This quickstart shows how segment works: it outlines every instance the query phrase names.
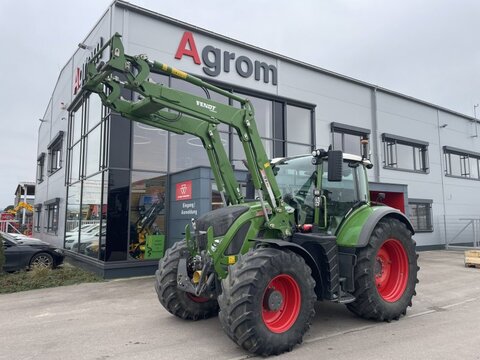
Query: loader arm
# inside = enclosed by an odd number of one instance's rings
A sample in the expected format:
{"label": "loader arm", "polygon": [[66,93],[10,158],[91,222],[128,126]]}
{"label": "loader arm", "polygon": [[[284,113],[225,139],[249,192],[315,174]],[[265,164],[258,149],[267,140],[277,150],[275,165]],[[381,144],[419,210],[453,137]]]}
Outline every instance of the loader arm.
{"label": "loader arm", "polygon": [[[234,128],[242,144],[254,187],[260,194],[265,221],[265,228],[274,231],[279,231],[281,237],[290,237],[292,225],[268,158],[260,138],[254,117],[254,110],[249,100],[235,95],[191,75],[162,63],[149,60],[145,55],[131,56],[125,54],[120,34],[115,34],[88,62],[82,90],[99,94],[105,106],[119,113],[128,119],[180,134],[187,133],[200,138],[207,152],[218,189],[222,193],[227,193],[230,204],[238,204],[244,201],[227,155],[221,142],[217,127],[220,122]],[[230,106],[151,82],[149,75],[152,70],[168,74],[202,88],[212,91],[239,102],[242,108]],[[132,90],[138,99],[129,101],[121,96],[121,89]],[[109,51],[110,58],[105,62],[99,61],[104,51]],[[268,202],[269,208],[264,204],[264,200]],[[119,74],[125,80],[119,80]]]}

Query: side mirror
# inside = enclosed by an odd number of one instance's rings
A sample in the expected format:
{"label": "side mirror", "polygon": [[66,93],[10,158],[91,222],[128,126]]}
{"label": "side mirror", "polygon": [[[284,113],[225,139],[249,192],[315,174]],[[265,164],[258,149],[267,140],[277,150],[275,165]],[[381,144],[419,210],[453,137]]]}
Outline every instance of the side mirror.
{"label": "side mirror", "polygon": [[343,169],[343,154],[341,150],[328,150],[328,182],[337,182],[342,181]]}

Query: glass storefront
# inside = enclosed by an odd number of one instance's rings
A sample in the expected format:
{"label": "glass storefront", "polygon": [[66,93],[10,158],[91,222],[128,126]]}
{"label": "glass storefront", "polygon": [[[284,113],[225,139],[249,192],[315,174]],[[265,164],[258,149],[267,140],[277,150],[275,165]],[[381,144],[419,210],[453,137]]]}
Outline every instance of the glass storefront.
{"label": "glass storefront", "polygon": [[157,259],[163,256],[165,240],[166,222],[165,218],[167,179],[166,175],[157,173],[132,171],[130,206],[130,229],[129,254],[131,258],[140,260]]}
{"label": "glass storefront", "polygon": [[[161,258],[167,246],[167,239],[181,237],[182,230],[180,226],[169,233],[169,228],[185,210],[176,199],[175,186],[170,177],[181,178],[192,169],[201,166],[209,167],[208,157],[200,140],[189,134],[180,135],[125,119],[103,108],[97,95],[92,95],[81,103],[70,116],[68,147],[68,168],[66,179],[68,186],[66,221],[65,248],[82,255],[108,262],[117,261],[147,261]],[[310,152],[313,125],[313,110],[293,105],[287,102],[238,93],[250,100],[255,108],[257,125],[268,157],[289,156]],[[245,157],[243,147],[234,130],[222,123],[219,128],[223,146],[236,170],[246,170],[242,161]],[[184,204],[188,211],[199,211],[197,216],[208,210],[223,206],[222,198],[213,180],[208,176],[201,181],[210,182],[211,194],[205,193]],[[150,74],[153,81],[225,104],[235,105],[227,97],[206,91],[190,84],[158,74]],[[240,183],[245,194],[245,179]],[[133,96],[125,92],[124,97]],[[193,178],[193,188],[197,186]]]}
{"label": "glass storefront", "polygon": [[106,204],[102,204],[102,173],[100,173],[83,181],[82,192],[81,215],[81,221],[82,229],[80,232],[79,242],[77,246],[73,245],[72,250],[74,251],[78,248],[78,252],[98,259],[100,247],[100,238],[106,236]]}
{"label": "glass storefront", "polygon": [[69,128],[71,129],[68,146],[69,150],[69,163],[66,177],[68,182],[66,213],[66,229],[64,241],[64,248],[68,250],[98,259],[103,248],[101,239],[106,237],[106,228],[107,204],[105,194],[104,179],[106,166],[104,161],[107,144],[105,135],[107,123],[102,116],[104,111],[99,98],[95,95],[91,95],[71,114]]}
{"label": "glass storefront", "polygon": [[140,123],[132,123],[133,130],[132,153],[132,168],[138,170],[161,171],[166,172],[168,165],[168,157],[164,155],[167,154],[168,132],[164,130]]}

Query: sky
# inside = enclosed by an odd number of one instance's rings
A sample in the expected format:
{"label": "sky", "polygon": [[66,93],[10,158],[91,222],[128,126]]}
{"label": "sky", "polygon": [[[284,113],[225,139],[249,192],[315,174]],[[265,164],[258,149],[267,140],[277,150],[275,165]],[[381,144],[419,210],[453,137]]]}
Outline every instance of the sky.
{"label": "sky", "polygon": [[[366,82],[427,101],[473,117],[474,105],[480,103],[480,0],[410,0],[396,1],[374,0],[245,0],[236,2],[220,0],[177,0],[173,1],[131,0],[134,4],[250,44]],[[0,0],[0,147],[0,210],[13,203],[17,183],[24,181],[35,181],[38,129],[61,69],[110,4],[112,0]]]}

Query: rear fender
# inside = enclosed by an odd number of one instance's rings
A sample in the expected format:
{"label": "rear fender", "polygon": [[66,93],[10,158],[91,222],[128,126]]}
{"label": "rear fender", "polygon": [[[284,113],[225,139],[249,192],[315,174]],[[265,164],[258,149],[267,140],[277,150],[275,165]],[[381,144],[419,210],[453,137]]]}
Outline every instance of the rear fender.
{"label": "rear fender", "polygon": [[368,218],[360,233],[358,242],[357,247],[363,247],[367,245],[374,230],[379,221],[380,221],[384,218],[392,218],[396,219],[405,224],[407,228],[413,235],[415,232],[413,226],[410,221],[403,213],[396,209],[388,207],[380,206],[378,210],[372,213]]}
{"label": "rear fender", "polygon": [[404,223],[409,230],[414,234],[414,229],[410,221],[403,213],[396,209],[386,206],[365,206],[356,211],[345,221],[343,223],[337,234],[337,243],[339,246],[352,247],[363,247],[367,245],[373,231],[380,220],[386,217],[394,218]]}

